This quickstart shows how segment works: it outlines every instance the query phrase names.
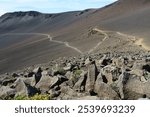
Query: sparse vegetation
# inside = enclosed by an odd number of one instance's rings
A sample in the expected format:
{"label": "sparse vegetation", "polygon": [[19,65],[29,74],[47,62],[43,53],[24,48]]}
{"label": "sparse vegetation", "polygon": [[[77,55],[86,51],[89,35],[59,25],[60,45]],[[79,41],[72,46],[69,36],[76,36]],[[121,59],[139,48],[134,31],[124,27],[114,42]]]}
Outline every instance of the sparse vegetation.
{"label": "sparse vegetation", "polygon": [[14,100],[28,100],[28,97],[27,96],[23,96],[19,95],[15,97],[14,96]]}
{"label": "sparse vegetation", "polygon": [[80,70],[76,70],[73,72],[73,76],[72,81],[74,85],[79,79],[81,75],[82,71]]}
{"label": "sparse vegetation", "polygon": [[46,94],[42,95],[43,94],[37,94],[31,97],[23,96],[18,96],[13,99],[14,100],[50,100],[50,95]]}
{"label": "sparse vegetation", "polygon": [[34,95],[34,96],[29,98],[29,100],[50,100],[50,95],[46,94],[42,95],[43,94],[38,94]]}
{"label": "sparse vegetation", "polygon": [[59,67],[57,73],[55,74],[59,74],[64,75],[66,74],[66,71],[61,67]]}
{"label": "sparse vegetation", "polygon": [[74,73],[74,78],[79,78],[82,72],[81,70],[75,70]]}

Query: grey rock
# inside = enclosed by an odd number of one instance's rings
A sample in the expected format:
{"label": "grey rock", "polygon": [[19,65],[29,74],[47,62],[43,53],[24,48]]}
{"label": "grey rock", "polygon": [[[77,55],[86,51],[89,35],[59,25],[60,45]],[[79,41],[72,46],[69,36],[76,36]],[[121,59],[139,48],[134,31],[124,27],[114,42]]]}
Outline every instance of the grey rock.
{"label": "grey rock", "polygon": [[62,68],[66,71],[70,71],[72,68],[72,64],[70,63],[68,63],[67,66],[66,66]]}
{"label": "grey rock", "polygon": [[144,71],[144,75],[142,76],[144,76],[146,80],[150,80],[150,72],[146,71]]}
{"label": "grey rock", "polygon": [[112,62],[112,64],[119,68],[123,66],[124,66],[124,62],[125,62],[123,57],[118,57],[120,58],[114,58]]}
{"label": "grey rock", "polygon": [[15,83],[16,95],[14,96],[28,96],[28,89],[26,85],[23,81],[23,80],[19,78],[20,79],[17,79]]}
{"label": "grey rock", "polygon": [[130,78],[126,84],[124,85],[124,89],[126,96],[125,94],[126,97],[124,98],[129,99],[137,99],[142,97],[144,95],[148,95],[146,96],[150,97],[150,82],[146,82],[146,83],[141,82],[138,78],[134,77],[135,78]]}
{"label": "grey rock", "polygon": [[141,76],[140,79],[141,82],[146,83],[147,81],[145,77],[143,76]]}
{"label": "grey rock", "polygon": [[74,84],[74,79],[73,72],[69,71],[65,74],[65,76],[68,80],[67,82],[66,80],[66,85],[67,85],[73,88]]}
{"label": "grey rock", "polygon": [[53,70],[52,68],[47,70],[47,74],[52,77],[55,75],[55,70]]}
{"label": "grey rock", "polygon": [[97,62],[98,67],[99,66],[103,66],[103,63],[106,58],[106,55],[105,55],[98,61]]}
{"label": "grey rock", "polygon": [[51,78],[50,88],[54,88],[56,86],[60,84],[58,84],[59,80],[59,77],[55,76]]}
{"label": "grey rock", "polygon": [[42,71],[41,67],[38,67],[33,70],[33,71],[35,74],[36,85],[38,82],[39,82],[42,76]]}
{"label": "grey rock", "polygon": [[[142,51],[140,52],[127,52],[126,53],[122,52],[113,53],[109,52],[104,54],[100,53],[92,54],[88,54],[82,55],[78,57],[72,57],[66,58],[68,57],[60,58],[54,60],[47,64],[42,64],[42,68],[33,66],[21,71],[21,70],[11,73],[0,75],[0,88],[4,87],[11,91],[12,89],[16,91],[16,95],[27,96],[31,96],[36,93],[40,94],[50,94],[51,98],[56,99],[137,99],[142,97],[146,95],[148,99],[150,96],[149,91],[150,93],[150,62],[149,60],[150,56],[150,52],[146,52]],[[10,97],[7,93],[3,89],[3,93],[5,94],[4,98]],[[14,96],[12,92],[12,96]]]}
{"label": "grey rock", "polygon": [[119,77],[119,78],[117,82],[117,86],[119,90],[119,92],[121,99],[124,99],[125,98],[124,93],[124,86],[130,77],[130,73],[126,72],[124,68],[122,68],[122,73]]}
{"label": "grey rock", "polygon": [[67,79],[71,80],[73,77],[73,73],[70,71],[68,71],[65,75]]}
{"label": "grey rock", "polygon": [[132,70],[131,69],[130,74],[138,76],[138,77],[142,77],[144,73],[143,70],[140,69],[136,69],[136,68]]}
{"label": "grey rock", "polygon": [[42,71],[41,67],[37,67],[36,69],[35,67],[33,71],[36,75],[36,73],[41,72],[42,72]]}
{"label": "grey rock", "polygon": [[148,64],[143,65],[142,69],[150,73],[150,63]]}
{"label": "grey rock", "polygon": [[16,78],[6,78],[2,80],[1,83],[3,86],[9,86],[13,84],[16,80]]}
{"label": "grey rock", "polygon": [[43,70],[41,74],[42,74],[42,77],[47,77],[49,75],[47,70]]}
{"label": "grey rock", "polygon": [[142,70],[144,65],[146,65],[146,61],[144,60],[138,60],[134,62],[132,69],[137,69]]}
{"label": "grey rock", "polygon": [[38,90],[31,86],[27,84],[22,80],[24,79],[18,78],[15,82],[15,84],[14,82],[16,92],[15,97],[18,96],[28,96],[26,97],[31,96],[32,96],[37,93],[38,93]]}
{"label": "grey rock", "polygon": [[35,87],[41,91],[43,93],[44,92],[48,92],[50,90],[50,86],[52,82],[52,80],[53,78],[49,76],[42,76],[42,77],[38,83],[37,83]]}
{"label": "grey rock", "polygon": [[103,76],[101,72],[100,72],[97,77],[96,81],[99,80],[97,81],[107,83],[105,80],[104,78],[103,80]]}
{"label": "grey rock", "polygon": [[65,76],[60,75],[56,75],[58,76],[55,76],[52,78],[51,79],[50,89],[54,88],[56,86],[60,85],[64,82],[68,80]]}
{"label": "grey rock", "polygon": [[109,83],[109,85],[113,83],[113,81],[114,81],[118,80],[119,74],[120,76],[119,68],[116,67],[111,65],[109,65],[105,66],[105,67],[101,69],[101,74],[106,78],[107,82],[108,85]]}
{"label": "grey rock", "polygon": [[0,88],[0,99],[6,99],[13,98],[15,96],[16,90],[11,88],[8,86],[3,86],[1,87]]}
{"label": "grey rock", "polygon": [[36,83],[35,77],[30,77],[28,78],[22,77],[17,78],[23,80],[24,83],[33,87],[37,84]]}
{"label": "grey rock", "polygon": [[33,77],[34,76],[34,72],[29,72],[27,75],[27,77]]}
{"label": "grey rock", "polygon": [[14,73],[13,72],[12,77],[16,78],[20,76],[16,73]]}
{"label": "grey rock", "polygon": [[99,73],[99,77],[97,77],[97,79],[95,83],[94,90],[95,94],[96,92],[97,94],[100,98],[100,99],[104,100],[105,99],[109,100],[114,99],[120,99],[118,95],[108,84],[104,83],[100,74]]}
{"label": "grey rock", "polygon": [[60,99],[66,100],[70,99],[74,99],[72,98],[77,97],[77,92],[72,89],[68,86],[64,87],[61,87],[61,92]]}
{"label": "grey rock", "polygon": [[91,59],[88,57],[85,61],[85,65],[87,65],[91,63]]}
{"label": "grey rock", "polygon": [[107,58],[103,59],[103,62],[102,60],[101,66],[106,66],[111,64],[112,62],[111,58],[106,57]]}
{"label": "grey rock", "polygon": [[33,69],[34,69],[32,65],[32,68],[31,67],[25,70],[21,73],[22,75],[20,76],[29,77],[27,78],[32,77],[33,77],[36,71],[34,70]]}
{"label": "grey rock", "polygon": [[97,68],[94,60],[92,63],[91,61],[91,63],[88,67],[88,73],[86,83],[85,89],[87,92],[92,93],[94,90],[95,81],[97,77],[98,73]]}
{"label": "grey rock", "polygon": [[61,93],[61,91],[56,91],[53,89],[49,90],[48,93],[49,93],[51,98],[53,98],[58,97]]}
{"label": "grey rock", "polygon": [[104,67],[101,71],[102,75],[107,79],[107,83],[110,84],[114,83],[113,82],[112,70],[114,69],[112,66],[108,65]]}
{"label": "grey rock", "polygon": [[86,75],[87,77],[87,72],[82,71],[81,76],[77,82],[75,83],[74,88],[75,91],[82,92],[85,90],[86,78],[87,78]]}

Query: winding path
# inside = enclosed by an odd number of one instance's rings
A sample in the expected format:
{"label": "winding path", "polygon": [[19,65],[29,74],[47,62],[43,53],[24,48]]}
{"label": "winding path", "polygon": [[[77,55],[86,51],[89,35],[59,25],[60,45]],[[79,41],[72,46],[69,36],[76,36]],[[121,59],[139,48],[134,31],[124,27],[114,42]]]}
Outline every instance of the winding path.
{"label": "winding path", "polygon": [[81,54],[83,54],[83,52],[77,48],[73,46],[69,45],[69,43],[67,42],[65,42],[54,40],[53,39],[49,34],[39,33],[8,33],[4,34],[1,35],[37,35],[42,36],[46,36],[48,37],[43,39],[49,39],[50,42],[59,43],[59,44],[63,44],[67,47],[72,49],[77,52]]}
{"label": "winding path", "polygon": [[108,34],[101,30],[97,28],[94,28],[93,31],[95,31],[99,32],[104,35],[104,39],[103,37],[102,41],[99,42],[94,48],[90,49],[88,53],[91,53],[95,50],[108,38],[109,38]]}
{"label": "winding path", "polygon": [[[79,49],[73,46],[69,45],[69,43],[67,42],[60,41],[56,40],[52,40],[54,39],[48,34],[42,33],[8,33],[4,34],[1,35],[34,35],[45,36],[47,37],[42,39],[49,39],[50,42],[59,43],[59,44],[63,44],[67,47],[72,49],[77,52],[81,54],[83,54],[83,52]],[[104,33],[106,32],[97,28],[94,28],[91,30],[96,31],[102,34],[103,36],[104,34],[104,38],[101,40],[103,41],[101,41],[94,47],[88,51],[89,54],[96,50],[105,40],[109,38],[108,34],[106,33]],[[135,37],[134,36],[130,36],[119,32],[116,32],[118,35],[125,36],[129,38],[133,38],[131,39],[135,40]]]}
{"label": "winding path", "polygon": [[121,33],[122,32],[116,32],[118,35],[123,36],[129,38],[131,39],[129,40],[134,40],[135,42],[136,38],[137,37],[129,35]]}

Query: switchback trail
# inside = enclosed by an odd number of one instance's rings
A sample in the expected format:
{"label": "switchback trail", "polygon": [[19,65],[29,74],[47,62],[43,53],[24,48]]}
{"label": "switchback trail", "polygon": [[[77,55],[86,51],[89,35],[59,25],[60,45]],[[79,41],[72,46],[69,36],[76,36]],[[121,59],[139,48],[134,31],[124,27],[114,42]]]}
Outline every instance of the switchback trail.
{"label": "switchback trail", "polygon": [[[127,37],[128,40],[130,40],[130,41],[135,41],[135,43],[134,43],[135,45],[142,45],[143,48],[147,50],[150,50],[150,48],[148,47],[144,43],[142,43],[143,39],[138,39],[138,41],[135,36],[127,35],[127,34],[124,34],[120,32],[116,32],[116,34],[117,34],[124,37]],[[104,35],[104,38],[102,39],[102,41],[99,42],[96,46],[88,51],[89,54],[92,53],[93,51],[96,50],[104,41],[109,38],[108,34],[104,31],[97,28],[93,28],[93,31],[96,31]],[[112,32],[112,31],[109,31],[109,32]],[[107,32],[108,32],[108,31]]]}
{"label": "switchback trail", "polygon": [[77,52],[81,54],[83,54],[83,52],[77,48],[73,46],[69,45],[69,43],[68,42],[64,42],[51,39],[53,38],[48,34],[40,33],[8,33],[4,34],[1,35],[37,35],[42,36],[46,36],[48,37],[43,39],[49,39],[50,42],[59,43],[59,44],[63,44],[67,47],[72,49]]}
{"label": "switchback trail", "polygon": [[93,31],[95,31],[99,32],[104,35],[104,39],[103,37],[102,41],[99,42],[94,48],[90,49],[88,53],[91,53],[95,50],[108,38],[109,38],[108,34],[101,30],[97,28],[93,28]]}

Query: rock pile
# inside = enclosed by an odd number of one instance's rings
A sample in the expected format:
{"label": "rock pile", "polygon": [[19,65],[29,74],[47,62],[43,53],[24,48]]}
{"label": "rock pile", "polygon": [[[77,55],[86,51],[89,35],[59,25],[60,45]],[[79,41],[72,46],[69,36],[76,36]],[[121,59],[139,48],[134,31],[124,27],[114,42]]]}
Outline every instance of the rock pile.
{"label": "rock pile", "polygon": [[107,99],[107,100],[134,99],[138,99],[143,97],[150,98],[150,52],[139,53],[107,53],[103,54],[83,55],[78,57],[62,58],[51,62],[45,65],[38,67],[31,67],[26,69],[19,72],[12,73],[6,74],[0,76],[0,99],[10,99],[19,96],[33,97],[36,94],[44,94],[49,95],[50,99],[59,99],[63,100],[74,99],[98,99],[102,100]]}

